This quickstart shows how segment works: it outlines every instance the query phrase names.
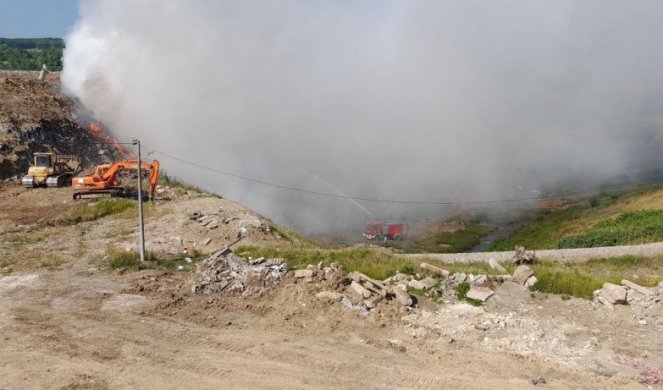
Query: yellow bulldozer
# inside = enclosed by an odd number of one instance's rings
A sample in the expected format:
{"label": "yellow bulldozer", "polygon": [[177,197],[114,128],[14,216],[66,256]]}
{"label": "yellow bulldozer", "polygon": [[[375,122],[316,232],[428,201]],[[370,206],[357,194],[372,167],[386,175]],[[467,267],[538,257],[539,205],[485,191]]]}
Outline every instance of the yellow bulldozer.
{"label": "yellow bulldozer", "polygon": [[28,188],[37,187],[61,187],[71,184],[71,178],[82,170],[79,158],[74,155],[59,155],[54,152],[40,152],[33,155],[33,165],[30,166],[27,174],[23,177],[22,182],[23,186]]}

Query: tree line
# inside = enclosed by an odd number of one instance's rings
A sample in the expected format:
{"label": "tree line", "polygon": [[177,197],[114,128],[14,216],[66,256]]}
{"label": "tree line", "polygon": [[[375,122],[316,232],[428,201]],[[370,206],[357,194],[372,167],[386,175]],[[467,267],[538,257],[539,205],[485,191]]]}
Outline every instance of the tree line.
{"label": "tree line", "polygon": [[64,41],[60,38],[0,38],[0,69],[7,70],[41,70],[42,64],[46,64],[49,70],[57,71],[62,70],[62,52],[64,48]]}

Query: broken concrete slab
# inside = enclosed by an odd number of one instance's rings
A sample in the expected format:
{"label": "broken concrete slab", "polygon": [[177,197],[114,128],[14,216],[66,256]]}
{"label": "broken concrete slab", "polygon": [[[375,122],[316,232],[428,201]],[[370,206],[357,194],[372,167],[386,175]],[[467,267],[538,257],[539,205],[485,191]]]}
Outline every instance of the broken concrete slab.
{"label": "broken concrete slab", "polygon": [[408,282],[408,287],[418,290],[422,290],[426,289],[426,284],[425,284],[420,281],[414,279]]}
{"label": "broken concrete slab", "polygon": [[485,285],[488,281],[488,279],[486,275],[479,275],[473,279],[471,283],[472,284],[477,286],[481,286]]}
{"label": "broken concrete slab", "polygon": [[513,277],[513,282],[523,285],[525,284],[530,277],[534,275],[534,273],[530,267],[526,265],[519,265],[514,272]]}
{"label": "broken concrete slab", "polygon": [[524,284],[524,286],[528,288],[534,286],[538,281],[537,277],[534,275],[533,275],[529,277]]}
{"label": "broken concrete slab", "polygon": [[621,283],[622,285],[638,292],[643,295],[652,295],[655,293],[651,289],[644,287],[630,281],[626,280],[622,280]]}
{"label": "broken concrete slab", "polygon": [[531,298],[529,290],[522,285],[510,281],[506,281],[496,289],[494,293],[487,301],[487,305],[490,307],[502,307],[513,308],[530,302]]}
{"label": "broken concrete slab", "polygon": [[294,274],[295,278],[303,278],[312,277],[314,273],[313,272],[312,270],[304,269],[302,270],[296,270]]}
{"label": "broken concrete slab", "polygon": [[465,282],[467,278],[467,275],[464,273],[453,273],[455,274],[451,275],[450,279],[459,284]]}
{"label": "broken concrete slab", "polygon": [[397,285],[393,290],[394,295],[398,302],[405,306],[412,306],[413,302],[413,300],[411,296],[407,293],[405,285],[400,284],[402,285]]}
{"label": "broken concrete slab", "polygon": [[472,286],[465,297],[483,302],[484,302],[494,294],[494,291],[489,288],[485,287],[477,286]]}
{"label": "broken concrete slab", "polygon": [[507,272],[507,270],[502,266],[494,258],[490,258],[492,259],[489,259],[488,263],[491,268],[492,269],[504,274],[508,273]]}
{"label": "broken concrete slab", "polygon": [[627,304],[627,293],[625,287],[606,282],[603,286],[599,293],[602,298],[612,305],[617,304]]}
{"label": "broken concrete slab", "polygon": [[327,291],[323,291],[316,294],[316,298],[323,301],[336,302],[340,302],[344,296],[343,294],[337,292]]}
{"label": "broken concrete slab", "polygon": [[435,286],[438,282],[438,280],[434,278],[430,277],[429,277],[422,279],[420,282],[424,285],[426,289],[429,289]]}
{"label": "broken concrete slab", "polygon": [[424,262],[420,264],[420,268],[427,270],[446,278],[450,275],[450,272],[440,267],[427,263]]}
{"label": "broken concrete slab", "polygon": [[371,297],[372,293],[367,289],[359,283],[353,280],[350,285],[351,289],[361,297],[366,299]]}
{"label": "broken concrete slab", "polygon": [[206,227],[209,229],[214,229],[218,228],[219,225],[217,220],[211,220],[210,223],[206,224]]}
{"label": "broken concrete slab", "polygon": [[368,309],[372,309],[376,307],[381,302],[383,298],[380,296],[375,296],[368,299],[364,300],[364,306],[368,308]]}

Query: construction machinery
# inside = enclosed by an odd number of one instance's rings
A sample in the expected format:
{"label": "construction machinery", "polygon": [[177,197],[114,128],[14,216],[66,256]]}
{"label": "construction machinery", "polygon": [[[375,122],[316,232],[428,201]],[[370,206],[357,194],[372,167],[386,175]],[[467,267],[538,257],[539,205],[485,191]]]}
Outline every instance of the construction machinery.
{"label": "construction machinery", "polygon": [[407,224],[395,222],[384,222],[376,220],[367,221],[367,224],[363,232],[363,237],[369,240],[382,240],[382,239],[399,241],[404,240],[409,229],[409,225]]}
{"label": "construction machinery", "polygon": [[[137,192],[122,183],[123,180],[127,180],[137,171],[138,163],[135,159],[115,162],[111,164],[103,164],[96,167],[91,175],[74,177],[72,181],[72,186],[75,191],[73,195],[74,199],[108,196],[113,197],[137,198]],[[153,199],[156,187],[159,177],[159,163],[156,159],[149,163],[140,163],[141,173],[145,173],[148,177],[149,188],[143,196],[145,198]],[[142,177],[138,178],[136,174],[136,180],[142,180]]]}
{"label": "construction machinery", "polygon": [[59,155],[54,152],[39,152],[33,154],[33,164],[29,167],[28,172],[22,179],[23,186],[28,188],[37,187],[61,187],[67,185],[72,177],[81,171],[80,159],[74,155]]}

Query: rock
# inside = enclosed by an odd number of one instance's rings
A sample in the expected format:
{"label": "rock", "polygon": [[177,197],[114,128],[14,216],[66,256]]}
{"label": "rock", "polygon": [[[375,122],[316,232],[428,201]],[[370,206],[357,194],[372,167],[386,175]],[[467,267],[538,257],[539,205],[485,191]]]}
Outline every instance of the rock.
{"label": "rock", "polygon": [[473,284],[477,286],[482,286],[486,284],[488,280],[487,276],[485,275],[478,275],[477,278],[476,276],[472,282],[472,284]]}
{"label": "rock", "polygon": [[451,279],[455,282],[459,284],[465,282],[466,278],[467,280],[467,275],[464,273],[455,273],[449,278]]}
{"label": "rock", "polygon": [[488,263],[491,268],[492,269],[504,274],[508,273],[507,272],[507,270],[497,262],[498,261],[492,258],[490,259],[489,259]]}
{"label": "rock", "polygon": [[425,278],[420,281],[425,287],[427,289],[434,287],[438,282],[437,280],[431,277],[426,277],[428,278]]}
{"label": "rock", "polygon": [[538,281],[537,277],[533,275],[529,277],[524,284],[524,286],[528,288],[534,286]]}
{"label": "rock", "polygon": [[407,292],[404,285],[397,285],[393,290],[395,297],[398,301],[400,303],[404,306],[412,306],[413,302],[412,298]]}
{"label": "rock", "polygon": [[502,283],[513,280],[513,276],[511,275],[487,275],[488,280],[500,283]]}
{"label": "rock", "polygon": [[327,291],[323,291],[316,294],[316,298],[323,301],[336,302],[340,302],[344,296],[343,294],[336,292]]}
{"label": "rock", "polygon": [[483,302],[484,302],[494,294],[492,290],[486,287],[472,286],[465,297]]}
{"label": "rock", "polygon": [[202,243],[204,245],[209,245],[210,241],[211,243],[211,238],[209,238],[205,239]]}
{"label": "rock", "polygon": [[426,284],[422,283],[421,281],[415,280],[414,279],[408,282],[408,286],[414,289],[418,290],[422,290],[426,289]]}
{"label": "rock", "polygon": [[353,280],[350,285],[351,289],[355,292],[361,297],[366,298],[366,299],[371,297],[372,293],[367,289],[359,283]]}
{"label": "rock", "polygon": [[424,262],[420,264],[420,268],[433,272],[434,274],[438,274],[443,277],[445,278],[449,276],[450,272],[444,269],[434,265],[427,263]]}
{"label": "rock", "polygon": [[536,385],[545,384],[547,383],[544,377],[539,376],[531,379],[531,383],[536,386]]}
{"label": "rock", "polygon": [[209,229],[214,229],[218,228],[218,221],[216,220],[212,220],[205,226]]}
{"label": "rock", "polygon": [[383,298],[380,296],[374,296],[374,297],[364,300],[364,304],[368,309],[372,309],[376,307],[377,307],[378,303],[382,301]]}
{"label": "rock", "polygon": [[396,273],[392,278],[392,280],[398,283],[405,282],[406,282],[412,279],[412,276],[400,273]]}
{"label": "rock", "polygon": [[525,284],[530,277],[534,275],[534,273],[529,266],[525,265],[519,265],[514,272],[513,277],[513,282],[523,285]]}
{"label": "rock", "polygon": [[611,304],[627,304],[627,296],[626,289],[622,286],[621,286],[605,282],[600,292],[600,296],[604,299]]}
{"label": "rock", "polygon": [[643,295],[653,295],[654,293],[651,289],[644,287],[634,283],[627,280],[622,280],[621,283],[622,285],[638,292]]}
{"label": "rock", "polygon": [[320,261],[317,266],[318,270],[323,270],[324,266],[324,262],[322,261]]}
{"label": "rock", "polygon": [[306,269],[302,270],[296,270],[294,275],[296,279],[297,278],[301,278],[312,277],[313,275],[313,271],[311,270]]}
{"label": "rock", "polygon": [[483,331],[486,331],[490,329],[492,324],[491,323],[490,321],[483,321],[485,322],[477,323],[474,326],[475,329]]}
{"label": "rock", "polygon": [[510,281],[506,281],[495,290],[494,294],[487,301],[487,305],[490,307],[500,307],[515,308],[523,304],[525,304],[531,301],[529,290],[525,287],[519,284]]}
{"label": "rock", "polygon": [[307,265],[306,269],[309,270],[313,271],[314,273],[317,269],[318,271],[318,267],[312,264],[308,264],[310,265]]}

